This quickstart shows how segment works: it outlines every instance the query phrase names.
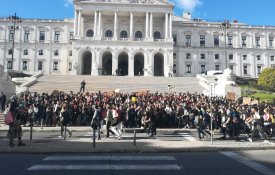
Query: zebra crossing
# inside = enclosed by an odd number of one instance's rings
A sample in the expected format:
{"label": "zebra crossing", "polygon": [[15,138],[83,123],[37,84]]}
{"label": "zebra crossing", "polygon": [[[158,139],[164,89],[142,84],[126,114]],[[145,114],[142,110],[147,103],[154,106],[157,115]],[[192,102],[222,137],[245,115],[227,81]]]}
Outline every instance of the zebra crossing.
{"label": "zebra crossing", "polygon": [[81,170],[90,171],[112,171],[123,170],[144,171],[179,171],[183,168],[177,164],[177,159],[173,156],[141,156],[137,155],[131,156],[119,156],[121,155],[113,156],[94,156],[50,156],[46,157],[42,160],[42,164],[33,165],[26,170],[29,171],[59,171],[70,170],[83,171]]}
{"label": "zebra crossing", "polygon": [[[136,135],[136,139],[141,139],[139,140],[148,139],[167,140],[171,140],[186,141],[190,142],[198,140],[191,134],[193,133],[187,132],[168,133],[159,132],[154,138],[148,136],[151,136],[145,133],[137,133]],[[89,141],[92,139],[93,135],[93,133],[92,132],[88,132],[77,138],[81,141]],[[123,140],[133,140],[134,138],[134,134],[132,133],[123,133],[122,141]],[[106,134],[105,133],[100,135],[102,140],[106,140]],[[107,139],[109,140],[113,140],[111,139],[116,137],[110,134],[110,138]]]}

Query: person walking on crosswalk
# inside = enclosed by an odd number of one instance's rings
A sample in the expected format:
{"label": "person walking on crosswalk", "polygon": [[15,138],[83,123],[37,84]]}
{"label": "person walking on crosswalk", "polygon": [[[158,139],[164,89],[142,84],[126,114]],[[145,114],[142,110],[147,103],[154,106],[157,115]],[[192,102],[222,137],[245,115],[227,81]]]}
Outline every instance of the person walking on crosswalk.
{"label": "person walking on crosswalk", "polygon": [[97,136],[98,140],[101,140],[100,132],[101,126],[101,122],[100,124],[101,120],[101,108],[97,107],[99,106],[97,105],[96,104],[94,114],[91,122],[91,126],[94,131],[97,131],[92,133],[97,133]]}
{"label": "person walking on crosswalk", "polygon": [[63,133],[66,129],[66,133],[67,132],[69,133],[69,137],[73,136],[72,135],[72,133],[67,127],[70,122],[70,118],[66,105],[64,105],[61,110],[61,120],[60,118],[61,124],[61,137],[65,136],[64,135]]}

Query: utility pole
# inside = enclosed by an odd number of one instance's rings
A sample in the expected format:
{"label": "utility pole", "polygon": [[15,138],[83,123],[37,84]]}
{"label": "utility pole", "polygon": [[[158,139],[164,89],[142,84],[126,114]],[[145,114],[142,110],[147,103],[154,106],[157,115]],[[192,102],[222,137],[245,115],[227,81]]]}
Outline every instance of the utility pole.
{"label": "utility pole", "polygon": [[12,55],[11,60],[11,71],[13,68],[14,56],[14,52],[15,38],[16,24],[18,23],[22,23],[22,19],[17,16],[15,12],[15,15],[13,16],[9,16],[7,19],[8,21],[13,23],[12,29],[13,31],[12,46],[12,50],[11,57]]}
{"label": "utility pole", "polygon": [[228,20],[224,20],[224,21],[225,22],[221,23],[220,28],[224,30],[224,40],[225,46],[224,44],[225,59],[225,69],[228,68],[227,53],[227,49],[226,51],[227,47],[227,41],[226,43],[227,37],[226,39],[227,33],[227,29],[231,28],[231,25]]}

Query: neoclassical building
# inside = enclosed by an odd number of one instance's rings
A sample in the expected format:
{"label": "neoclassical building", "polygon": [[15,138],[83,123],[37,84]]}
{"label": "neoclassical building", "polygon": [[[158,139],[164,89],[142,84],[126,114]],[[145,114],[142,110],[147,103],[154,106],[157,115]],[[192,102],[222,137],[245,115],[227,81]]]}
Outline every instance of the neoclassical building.
{"label": "neoclassical building", "polygon": [[222,70],[229,66],[238,76],[257,77],[263,68],[275,66],[274,56],[275,52],[274,45],[275,27],[261,26],[251,26],[233,21],[228,29],[221,29],[221,23],[204,21],[199,19],[192,19],[191,13],[184,13],[181,17],[173,15],[173,4],[163,0],[74,0],[75,14],[73,19],[56,20],[40,19],[23,19],[22,23],[17,24],[13,28],[13,24],[6,19],[0,19],[0,64],[6,68],[20,71],[31,74],[37,71],[42,71],[46,74],[79,75],[90,75],[95,76],[119,74],[126,76],[167,76],[171,75],[178,76],[194,76],[199,73],[203,73],[209,70]]}

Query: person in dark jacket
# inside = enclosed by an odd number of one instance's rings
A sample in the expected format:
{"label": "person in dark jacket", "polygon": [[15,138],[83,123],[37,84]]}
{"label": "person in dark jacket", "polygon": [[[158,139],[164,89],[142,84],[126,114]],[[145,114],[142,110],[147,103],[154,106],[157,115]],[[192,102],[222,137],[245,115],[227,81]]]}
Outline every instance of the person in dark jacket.
{"label": "person in dark jacket", "polygon": [[64,135],[63,133],[66,129],[66,133],[67,132],[69,133],[69,137],[73,136],[72,135],[72,133],[67,127],[70,122],[70,117],[66,106],[62,106],[64,107],[61,109],[61,117],[62,115],[61,120],[61,137],[65,136]]}
{"label": "person in dark jacket", "polygon": [[5,110],[6,100],[6,95],[2,92],[1,91],[0,99],[0,103],[2,112],[6,111]]}

